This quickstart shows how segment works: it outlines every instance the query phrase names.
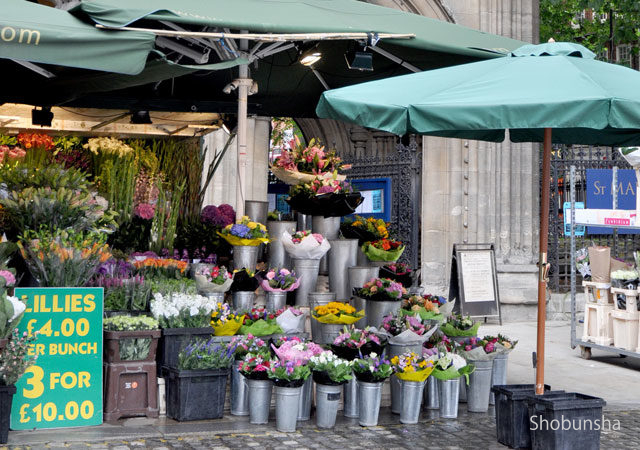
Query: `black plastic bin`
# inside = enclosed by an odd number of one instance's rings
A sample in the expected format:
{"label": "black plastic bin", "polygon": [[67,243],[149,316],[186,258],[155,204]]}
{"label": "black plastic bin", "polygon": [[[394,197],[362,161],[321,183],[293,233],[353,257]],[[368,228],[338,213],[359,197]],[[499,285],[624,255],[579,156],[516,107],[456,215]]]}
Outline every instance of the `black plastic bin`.
{"label": "black plastic bin", "polygon": [[181,350],[189,344],[201,341],[208,341],[214,334],[214,329],[211,327],[205,327],[203,328],[167,328],[163,329],[159,344],[157,358],[158,375],[163,376],[161,369],[168,368],[177,368],[178,362],[178,355]]}
{"label": "black plastic bin", "polygon": [[577,393],[566,393],[557,395],[529,397],[526,401],[531,419],[531,442],[533,450],[598,450],[600,446],[600,439],[601,431],[605,425],[603,421],[602,409],[607,403],[600,398]]}
{"label": "black plastic bin", "polygon": [[[492,387],[492,391],[495,395],[495,406],[497,439],[499,443],[506,445],[512,448],[531,448],[529,414],[526,399],[531,396],[535,395],[535,385],[531,384],[515,384],[513,385],[497,385]],[[550,392],[550,387],[545,384],[545,392]]]}
{"label": "black plastic bin", "polygon": [[225,401],[227,379],[231,369],[197,370],[180,370],[173,368],[164,368],[166,376],[166,388],[167,416],[179,421],[201,420],[222,418]]}

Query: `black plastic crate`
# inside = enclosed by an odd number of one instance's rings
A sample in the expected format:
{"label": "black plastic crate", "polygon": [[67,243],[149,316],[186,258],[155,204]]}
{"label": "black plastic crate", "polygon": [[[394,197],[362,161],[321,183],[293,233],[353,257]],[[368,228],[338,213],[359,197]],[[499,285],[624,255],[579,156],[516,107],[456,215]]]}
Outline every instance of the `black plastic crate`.
{"label": "black plastic crate", "polygon": [[166,328],[162,330],[162,335],[160,339],[157,358],[158,372],[161,375],[160,369],[165,367],[170,368],[177,368],[178,364],[178,355],[180,351],[190,343],[209,340],[214,334],[214,329],[211,327],[206,327],[202,328]]}
{"label": "black plastic crate", "polygon": [[164,368],[166,376],[166,388],[167,416],[179,421],[201,420],[222,418],[225,401],[227,379],[231,369],[205,370],[180,370],[172,368]]}
{"label": "black plastic crate", "polygon": [[600,398],[577,393],[565,393],[556,395],[529,397],[526,401],[528,406],[531,426],[531,442],[533,450],[598,450],[600,446],[600,437],[603,426],[602,408],[607,403]]}
{"label": "black plastic crate", "polygon": [[[535,395],[535,385],[531,384],[516,384],[512,385],[497,385],[492,387],[492,391],[495,395],[495,406],[497,439],[499,443],[506,445],[512,448],[530,448],[531,444],[530,435],[530,428],[528,407],[526,401],[527,398]],[[550,387],[546,384],[544,387],[545,392],[550,392]]]}

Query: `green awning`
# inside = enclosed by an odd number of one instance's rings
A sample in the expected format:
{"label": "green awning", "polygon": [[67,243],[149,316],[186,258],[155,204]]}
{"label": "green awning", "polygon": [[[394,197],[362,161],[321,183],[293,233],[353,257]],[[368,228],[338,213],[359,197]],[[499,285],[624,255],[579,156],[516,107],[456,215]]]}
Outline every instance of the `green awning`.
{"label": "green awning", "polygon": [[356,32],[414,33],[417,38],[408,40],[394,40],[394,44],[426,50],[482,58],[490,57],[492,52],[505,53],[523,45],[520,41],[494,35],[418,15],[354,0],[193,0],[84,0],[71,11],[82,11],[99,24],[118,27],[126,26],[141,19],[218,27],[267,33]]}
{"label": "green awning", "polygon": [[124,33],[100,30],[82,21],[65,11],[21,0],[2,0],[0,18],[0,58],[12,59],[53,65],[113,72],[130,75],[138,74],[144,69],[148,54],[154,48],[155,37],[153,33],[139,32]]}

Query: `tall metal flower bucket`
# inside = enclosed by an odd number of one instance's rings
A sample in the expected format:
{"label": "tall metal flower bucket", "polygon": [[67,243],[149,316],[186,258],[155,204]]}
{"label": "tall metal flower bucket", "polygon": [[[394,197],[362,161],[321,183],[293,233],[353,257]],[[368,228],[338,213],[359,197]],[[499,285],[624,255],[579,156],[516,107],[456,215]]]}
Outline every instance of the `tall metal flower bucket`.
{"label": "tall metal flower bucket", "polygon": [[350,418],[359,418],[359,412],[358,389],[357,381],[353,375],[353,378],[346,383],[343,388],[344,397],[343,416]]}
{"label": "tall metal flower bucket", "polygon": [[[312,315],[315,307],[322,305],[325,305],[336,300],[336,295],[332,292],[310,292],[308,295],[308,303],[310,310],[310,314]],[[322,336],[321,323],[320,323],[312,317],[310,319],[311,327],[311,331],[312,339],[316,342],[323,339]]]}
{"label": "tall metal flower bucket", "polygon": [[359,414],[359,424],[362,426],[377,426],[381,401],[383,382],[373,383],[364,382],[357,380],[358,388]]}
{"label": "tall metal flower bucket", "polygon": [[[334,217],[312,216],[312,229],[313,233],[321,234],[324,238],[330,240],[337,239],[340,231],[340,217]],[[323,275],[329,275],[328,268],[329,267],[327,254],[320,259],[319,273]]]}
{"label": "tall metal flower bucket", "polygon": [[358,266],[368,266],[369,264],[369,260],[362,250],[361,247],[359,247],[356,258],[357,260],[356,262]]}
{"label": "tall metal flower bucket", "polygon": [[215,302],[220,303],[224,302],[225,297],[225,293],[223,292],[212,292],[200,293],[199,291],[199,294],[206,297]]}
{"label": "tall metal flower bucket", "polygon": [[258,246],[237,246],[233,245],[233,268],[238,270],[244,268],[252,271],[256,268],[260,247]]}
{"label": "tall metal flower bucket", "polygon": [[349,289],[349,283],[348,268],[356,265],[356,253],[358,249],[358,243],[357,239],[332,239],[330,242],[331,247],[328,253],[329,263],[329,287],[331,291],[336,293],[337,298],[342,301],[347,300],[351,297],[351,292]]}
{"label": "tall metal flower bucket", "polygon": [[275,386],[276,420],[276,430],[282,432],[295,432],[296,428],[298,413],[299,398],[302,390],[302,386],[293,388]]}
{"label": "tall metal flower bucket", "polygon": [[465,384],[465,377],[446,380],[437,380],[439,399],[439,409],[441,418],[457,418],[458,414],[459,393],[460,391],[459,384]]}
{"label": "tall metal flower bucket", "polygon": [[320,263],[320,259],[305,259],[293,258],[293,268],[299,278],[300,276],[300,283],[295,292],[296,302],[296,306],[309,306],[308,294],[315,291],[317,282]]}
{"label": "tall metal flower bucket", "polygon": [[491,386],[493,360],[486,361],[472,361],[476,368],[469,376],[469,384],[467,387],[467,408],[469,412],[487,412],[489,407],[489,397]]}
{"label": "tall metal flower bucket", "polygon": [[414,424],[418,423],[421,407],[424,389],[426,381],[419,382],[417,381],[411,381],[401,380],[402,406],[400,416],[400,422],[404,424]]}
{"label": "tall metal flower bucket", "polygon": [[[351,298],[350,304],[355,307],[358,312],[366,308],[366,300],[363,298],[355,296],[352,297],[354,288],[360,288],[371,279],[377,277],[378,273],[378,268],[373,268],[368,266],[358,266],[347,267],[348,281],[348,291]],[[363,328],[366,324],[366,317],[358,322],[357,326]],[[375,269],[375,274],[373,273]]]}
{"label": "tall metal flower bucket", "polygon": [[289,256],[284,249],[281,239],[282,234],[285,230],[290,234],[294,234],[296,230],[296,222],[292,221],[267,221],[267,228],[270,241],[267,247],[268,251],[268,264],[270,268],[290,268],[291,264],[291,261]]}
{"label": "tall metal flower bucket", "polygon": [[[507,373],[508,357],[508,353],[504,353],[496,356],[493,361],[492,376],[491,386],[500,385],[507,385]],[[495,405],[495,396],[492,391],[489,398],[489,405]]]}
{"label": "tall metal flower bucket", "polygon": [[401,306],[401,301],[382,301],[368,300],[367,298],[365,308],[365,317],[367,320],[367,325],[373,327],[380,328],[384,317],[389,314],[398,311]]}
{"label": "tall metal flower bucket", "polygon": [[233,415],[244,416],[249,415],[248,398],[248,388],[245,377],[239,372],[238,368],[241,362],[242,361],[236,361],[232,367],[231,376],[231,384],[230,388],[231,394],[231,414]]}
{"label": "tall metal flower bucket", "polygon": [[319,428],[333,428],[336,422],[337,412],[340,401],[342,386],[325,385],[321,384],[316,384],[316,423]]}
{"label": "tall metal flower bucket", "polygon": [[467,388],[466,379],[465,377],[465,382],[460,382],[459,385],[459,403],[467,403]]}
{"label": "tall metal flower bucket", "polygon": [[297,416],[297,421],[305,421],[310,420],[311,407],[313,394],[313,385],[312,378],[310,377],[305,380],[299,398],[299,404]]}
{"label": "tall metal flower bucket", "polygon": [[245,200],[245,215],[249,217],[250,220],[263,224],[265,224],[267,220],[269,201]]}
{"label": "tall metal flower bucket", "polygon": [[312,216],[298,213],[297,216],[297,230],[301,231],[304,230],[308,230],[312,229]]}
{"label": "tall metal flower bucket", "polygon": [[287,292],[266,292],[266,309],[269,311],[276,311],[285,307],[286,305]]}
{"label": "tall metal flower bucket", "polygon": [[251,291],[238,291],[232,293],[232,305],[234,310],[237,311],[251,310],[253,306],[255,298],[255,292]]}
{"label": "tall metal flower bucket", "polygon": [[[401,414],[403,397],[402,392],[402,381],[396,376],[391,376],[390,379],[391,403],[391,411],[395,414]],[[389,343],[386,348],[387,354],[387,358],[390,359],[394,357],[410,351],[420,355],[422,354],[422,343],[400,345]]]}
{"label": "tall metal flower bucket", "polygon": [[311,318],[312,321],[317,323],[317,326],[320,332],[318,341],[314,337],[314,342],[323,345],[329,345],[333,343],[336,338],[340,335],[345,325],[339,324],[329,324],[319,323],[313,318]]}
{"label": "tall metal flower bucket", "polygon": [[439,401],[438,386],[437,379],[432,376],[428,376],[426,386],[424,390],[424,396],[423,407],[426,409],[435,410],[439,409]]}
{"label": "tall metal flower bucket", "polygon": [[248,385],[249,413],[250,418],[248,423],[255,424],[264,424],[268,423],[270,406],[271,402],[273,383],[271,380],[259,380],[247,379],[246,381]]}

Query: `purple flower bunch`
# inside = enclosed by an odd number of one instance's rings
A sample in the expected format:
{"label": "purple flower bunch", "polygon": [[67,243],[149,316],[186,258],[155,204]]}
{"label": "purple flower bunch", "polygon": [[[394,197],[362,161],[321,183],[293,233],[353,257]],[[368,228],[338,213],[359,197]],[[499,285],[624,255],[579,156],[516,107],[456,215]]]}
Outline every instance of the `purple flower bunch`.
{"label": "purple flower bunch", "polygon": [[235,211],[231,205],[223,204],[218,206],[210,205],[205,206],[201,212],[201,221],[204,223],[220,227],[224,227],[235,222]]}
{"label": "purple flower bunch", "polygon": [[146,220],[150,220],[154,218],[155,212],[155,207],[148,203],[139,203],[134,209],[134,215],[141,218]]}
{"label": "purple flower bunch", "polygon": [[99,266],[96,272],[97,275],[110,278],[130,278],[134,271],[134,266],[126,260],[122,260],[113,258],[110,258]]}
{"label": "purple flower bunch", "polygon": [[358,349],[368,343],[372,342],[378,345],[381,345],[381,341],[379,337],[370,331],[369,326],[363,330],[354,328],[350,330],[344,329],[346,331],[337,336],[333,343],[334,346],[353,348]]}

